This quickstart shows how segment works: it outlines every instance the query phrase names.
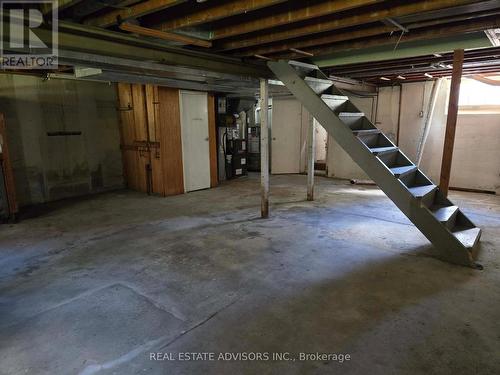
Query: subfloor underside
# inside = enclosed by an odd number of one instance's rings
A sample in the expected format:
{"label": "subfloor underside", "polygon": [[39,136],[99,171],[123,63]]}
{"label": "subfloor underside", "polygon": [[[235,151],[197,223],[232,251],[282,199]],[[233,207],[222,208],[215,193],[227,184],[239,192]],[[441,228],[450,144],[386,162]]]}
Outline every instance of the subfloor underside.
{"label": "subfloor underside", "polygon": [[[213,189],[167,198],[152,197],[129,191],[107,193],[89,198],[49,204],[18,224],[0,226],[0,374],[6,374],[220,374],[303,374],[307,373],[370,374],[499,374],[500,366],[500,198],[489,195],[451,192],[451,198],[483,231],[479,261],[484,267],[483,271],[447,264],[432,257],[432,246],[377,187],[351,186],[318,176],[315,202],[305,202],[306,176],[272,176],[271,181],[271,219],[259,219],[260,198],[257,174]],[[290,361],[182,361],[178,354],[187,352],[232,353],[290,353]],[[299,353],[350,353],[351,361],[319,360],[299,361]],[[170,353],[169,360],[150,361],[151,353]]]}

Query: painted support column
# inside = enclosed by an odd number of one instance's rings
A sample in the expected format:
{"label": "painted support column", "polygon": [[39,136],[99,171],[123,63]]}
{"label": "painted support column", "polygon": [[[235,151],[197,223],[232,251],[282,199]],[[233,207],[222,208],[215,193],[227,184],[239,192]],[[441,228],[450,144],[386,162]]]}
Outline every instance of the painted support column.
{"label": "painted support column", "polygon": [[307,201],[314,201],[314,188],[315,156],[315,121],[312,115],[309,115],[309,123],[307,137]]}
{"label": "painted support column", "polygon": [[448,195],[448,191],[450,179],[453,151],[455,136],[458,111],[459,93],[462,73],[464,54],[464,49],[458,49],[454,51],[453,58],[453,66],[450,90],[450,93],[446,128],[440,178],[440,189],[446,197]]}
{"label": "painted support column", "polygon": [[260,142],[261,172],[261,217],[266,219],[269,215],[269,135],[268,112],[268,84],[267,79],[260,79],[260,122],[261,126],[260,131]]}

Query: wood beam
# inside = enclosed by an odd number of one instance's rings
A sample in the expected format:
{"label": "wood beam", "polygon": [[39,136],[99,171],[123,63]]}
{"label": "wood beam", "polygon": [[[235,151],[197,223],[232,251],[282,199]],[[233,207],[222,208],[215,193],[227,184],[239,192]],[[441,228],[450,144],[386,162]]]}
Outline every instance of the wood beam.
{"label": "wood beam", "polygon": [[105,28],[117,24],[119,19],[124,20],[140,17],[186,2],[188,0],[149,0],[129,7],[126,9],[119,9],[108,12],[98,16],[88,18],[82,23],[92,26],[104,27]]}
{"label": "wood beam", "polygon": [[462,72],[464,53],[463,49],[454,50],[453,69],[450,90],[449,102],[444,144],[440,178],[440,189],[445,196],[447,196],[449,187],[451,169],[453,152],[455,138],[456,126],[458,111],[459,94]]}
{"label": "wood beam", "polygon": [[240,52],[235,52],[236,55],[241,56],[251,56],[257,54],[263,55],[297,49],[301,49],[307,47],[311,47],[339,42],[347,40],[369,37],[391,32],[397,29],[391,26],[377,26],[361,30],[353,30],[344,32],[334,33],[320,37],[313,38],[309,38],[302,40],[290,41],[249,49],[244,50]]}
{"label": "wood beam", "polygon": [[212,46],[212,42],[188,36],[175,33],[162,31],[154,29],[146,28],[141,26],[135,25],[128,23],[123,23],[118,27],[122,30],[134,33],[145,36],[148,36],[170,41],[173,41],[189,45],[193,45],[208,48]]}
{"label": "wood beam", "polygon": [[287,0],[235,0],[228,3],[224,2],[214,5],[207,9],[199,10],[184,16],[171,19],[154,26],[154,27],[164,31],[172,30],[184,27],[189,27],[245,13],[285,2]]}
{"label": "wood beam", "polygon": [[266,219],[269,215],[269,135],[268,112],[268,97],[269,91],[267,79],[260,78],[260,118],[261,122],[260,133],[260,141],[261,143],[260,147],[261,169],[261,217]]}
{"label": "wood beam", "polygon": [[304,2],[304,6],[298,9],[287,9],[278,13],[264,16],[257,19],[243,22],[219,28],[213,31],[213,39],[219,39],[228,37],[262,30],[273,27],[311,19],[351,9],[374,4],[382,2],[382,0],[332,0],[324,2],[311,4]]}
{"label": "wood beam", "polygon": [[249,47],[262,44],[270,43],[282,40],[307,36],[318,33],[380,21],[388,17],[397,17],[429,11],[452,7],[460,5],[480,2],[481,0],[425,0],[417,2],[408,2],[404,4],[383,9],[376,12],[368,11],[343,17],[339,17],[324,21],[278,31],[270,32],[255,36],[250,36],[236,40],[224,42],[220,46],[222,50],[231,50]]}
{"label": "wood beam", "polygon": [[481,74],[471,75],[472,80],[473,79],[489,85],[496,86],[500,86],[500,81],[498,80],[493,79],[489,78],[488,77]]}
{"label": "wood beam", "polygon": [[[429,29],[418,30],[405,34],[400,38],[400,34],[396,34],[392,36],[376,37],[365,40],[361,39],[357,40],[303,49],[307,52],[313,53],[315,56],[326,55],[334,53],[359,49],[383,45],[395,45],[399,41],[400,43],[432,39],[452,36],[471,32],[480,31],[490,28],[495,28],[500,27],[500,16],[496,16],[478,19],[449,25],[448,24]],[[268,57],[277,58],[290,59],[303,57],[298,54],[292,53],[286,53],[284,54],[272,55]]]}
{"label": "wood beam", "polygon": [[[354,63],[321,68],[326,72],[333,74],[348,74],[373,70],[389,68],[395,68],[407,66],[409,67],[423,64],[428,66],[430,63],[437,62],[442,62],[452,64],[453,60],[453,52],[432,56],[431,54],[424,56],[400,58],[381,61]],[[475,61],[484,61],[485,59],[492,58],[496,59],[496,56],[500,56],[500,47],[491,47],[464,51],[464,62]]]}

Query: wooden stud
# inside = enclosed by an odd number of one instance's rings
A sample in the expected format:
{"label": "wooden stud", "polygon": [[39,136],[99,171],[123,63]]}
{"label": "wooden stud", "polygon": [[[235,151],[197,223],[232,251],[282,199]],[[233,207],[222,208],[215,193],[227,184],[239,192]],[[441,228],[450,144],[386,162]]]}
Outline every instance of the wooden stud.
{"label": "wooden stud", "polygon": [[453,67],[450,90],[449,102],[444,144],[440,178],[440,189],[445,196],[448,194],[454,144],[458,111],[459,96],[462,72],[463,67],[464,51],[463,49],[458,49],[454,51],[453,58]]}

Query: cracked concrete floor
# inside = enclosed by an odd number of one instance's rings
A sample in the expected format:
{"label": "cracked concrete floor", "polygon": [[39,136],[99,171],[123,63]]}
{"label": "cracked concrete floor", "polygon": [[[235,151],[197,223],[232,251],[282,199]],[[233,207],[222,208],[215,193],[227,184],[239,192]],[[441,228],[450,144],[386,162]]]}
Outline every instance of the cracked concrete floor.
{"label": "cracked concrete floor", "polygon": [[[305,202],[305,175],[273,176],[271,180],[271,219],[259,220],[259,177],[255,175],[212,189],[164,199],[127,191],[114,192],[83,199],[54,203],[43,207],[37,215],[14,225],[0,225],[0,374],[6,374],[252,374],[332,374],[500,374],[500,201],[497,196],[453,192],[450,197],[484,230],[480,260],[486,269],[479,271],[444,263],[430,256],[433,247],[377,188],[352,186],[326,178],[317,178],[316,201]],[[290,352],[293,359],[299,352],[349,353],[352,360],[341,363],[334,361],[150,361],[151,352],[171,353],[174,360],[182,352],[264,352]]]}

